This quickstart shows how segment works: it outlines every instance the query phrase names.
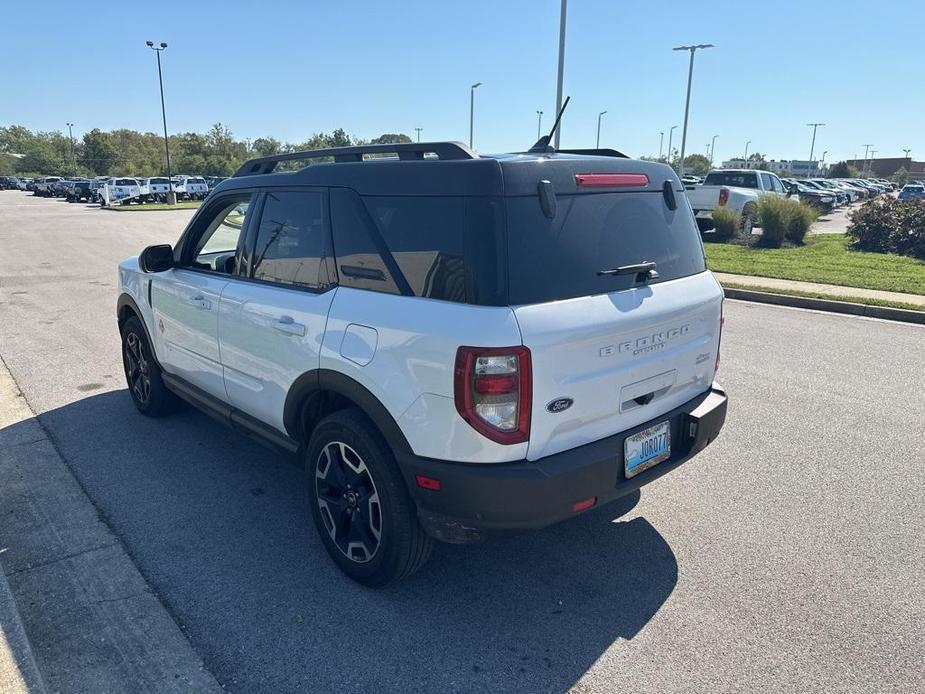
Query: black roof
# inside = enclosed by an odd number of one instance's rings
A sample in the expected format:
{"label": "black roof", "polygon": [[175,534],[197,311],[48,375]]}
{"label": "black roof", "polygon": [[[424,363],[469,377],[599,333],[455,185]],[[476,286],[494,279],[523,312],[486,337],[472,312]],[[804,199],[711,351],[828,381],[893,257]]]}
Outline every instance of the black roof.
{"label": "black roof", "polygon": [[[671,180],[677,191],[684,190],[674,171],[664,164],[631,159],[614,150],[562,150],[554,152],[477,155],[460,143],[405,143],[398,145],[340,148],[266,157],[249,161],[232,177],[218,184],[214,191],[221,192],[242,189],[305,186],[348,187],[363,195],[443,195],[466,196],[535,195],[539,180],[549,180],[558,193],[600,192],[577,187],[575,175],[581,173],[642,173],[647,175],[650,184],[630,190],[661,190],[665,180]],[[318,159],[334,157],[334,161],[315,163],[295,171],[281,172],[274,171],[276,164],[286,161]],[[372,153],[379,158],[362,158]]]}

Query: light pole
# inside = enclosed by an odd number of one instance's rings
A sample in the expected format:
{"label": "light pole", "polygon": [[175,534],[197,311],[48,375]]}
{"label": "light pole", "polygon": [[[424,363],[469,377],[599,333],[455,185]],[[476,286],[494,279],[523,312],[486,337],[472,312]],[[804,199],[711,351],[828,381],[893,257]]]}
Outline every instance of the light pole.
{"label": "light pole", "polygon": [[538,116],[537,137],[538,140],[541,136],[541,124],[543,112],[542,110],[537,110],[536,112]]}
{"label": "light pole", "polygon": [[470,86],[470,127],[469,146],[471,150],[473,147],[474,115],[474,97],[475,89],[479,87],[482,83],[478,82]]}
{"label": "light pole", "polygon": [[169,142],[167,132],[166,116],[162,75],[160,53],[167,48],[167,44],[163,41],[156,47],[153,41],[148,40],[145,45],[156,52],[162,110],[167,171],[168,184],[167,203],[171,205],[176,204],[176,195],[173,189],[169,153]]}
{"label": "light pole", "polygon": [[72,173],[76,175],[76,159],[74,147],[74,143],[72,131],[73,123],[67,121],[67,125],[69,130],[69,138],[70,150],[72,161]]}
{"label": "light pole", "polygon": [[874,158],[874,156],[877,150],[871,150],[870,153],[870,157],[867,170],[869,175],[873,173],[872,163]]}
{"label": "light pole", "polygon": [[745,153],[744,157],[745,167],[746,169],[750,168],[748,165],[748,150],[751,143],[751,141],[747,141],[745,148]]}
{"label": "light pole", "polygon": [[825,158],[827,154],[827,150],[824,150],[823,153],[820,163],[819,167],[818,168],[820,176],[822,172],[823,171]]}
{"label": "light pole", "polygon": [[864,144],[865,148],[865,153],[862,168],[862,173],[866,171],[867,166],[867,162],[868,152],[869,148],[873,146],[873,144]]}
{"label": "light pole", "polygon": [[714,48],[713,44],[697,44],[699,45],[683,46],[672,48],[676,51],[681,51],[685,50],[690,52],[689,70],[682,136],[682,142],[680,155],[679,172],[679,177],[683,177],[684,171],[684,159],[686,147],[686,141],[691,90],[692,77],[694,61],[694,55],[697,49]]}
{"label": "light pole", "polygon": [[662,157],[664,140],[664,132],[660,130],[660,145],[658,159],[660,161]]}
{"label": "light pole", "polygon": [[903,150],[905,154],[905,158],[909,160],[910,156],[911,149],[903,149],[902,152]]}
{"label": "light pole", "polygon": [[[565,41],[567,10],[567,0],[561,0],[558,57],[557,89],[556,100],[556,109],[555,114],[558,118],[562,108],[562,104],[564,73]],[[560,143],[560,134],[562,129],[560,124],[554,135],[554,148],[558,150]]]}
{"label": "light pole", "polygon": [[413,128],[416,132],[417,138],[417,142],[419,143],[421,138],[421,134],[422,128],[418,127]]}
{"label": "light pole", "polygon": [[676,125],[671,127],[669,132],[668,155],[668,165],[671,166],[672,148],[672,142],[673,132],[678,126]]}
{"label": "light pole", "polygon": [[598,113],[597,126],[597,130],[596,149],[600,149],[600,140],[601,124],[602,116],[608,112],[606,110]]}
{"label": "light pole", "polygon": [[813,159],[814,147],[816,136],[817,127],[824,126],[826,125],[823,123],[809,123],[806,127],[813,127],[813,132],[812,141],[810,154],[809,161],[811,163]]}
{"label": "light pole", "polygon": [[710,163],[711,169],[713,166],[715,150],[715,141],[719,135],[717,134],[712,137],[711,145],[710,150]]}

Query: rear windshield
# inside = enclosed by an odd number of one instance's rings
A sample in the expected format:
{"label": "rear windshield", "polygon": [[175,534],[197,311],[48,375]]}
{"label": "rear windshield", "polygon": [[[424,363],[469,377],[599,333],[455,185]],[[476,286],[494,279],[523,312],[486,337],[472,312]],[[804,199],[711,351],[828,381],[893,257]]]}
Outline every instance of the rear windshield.
{"label": "rear windshield", "polygon": [[114,185],[121,186],[132,186],[137,185],[137,182],[133,179],[118,179]]}
{"label": "rear windshield", "polygon": [[168,179],[164,178],[152,178],[148,180],[150,184],[168,184]]}
{"label": "rear windshield", "polygon": [[508,265],[508,300],[513,305],[538,303],[612,292],[635,286],[635,275],[599,276],[598,271],[650,261],[656,263],[657,279],[651,280],[651,284],[696,274],[705,271],[705,259],[700,237],[689,207],[682,199],[676,211],[669,211],[660,191],[643,193],[606,193],[558,196],[558,211],[554,220],[547,219],[536,196],[507,198]]}
{"label": "rear windshield", "polygon": [[757,175],[753,173],[743,172],[711,172],[706,177],[704,184],[708,186],[715,185],[748,188],[758,188]]}
{"label": "rear windshield", "polygon": [[205,184],[205,183],[204,179],[200,178],[190,178],[186,181],[189,183],[196,184]]}

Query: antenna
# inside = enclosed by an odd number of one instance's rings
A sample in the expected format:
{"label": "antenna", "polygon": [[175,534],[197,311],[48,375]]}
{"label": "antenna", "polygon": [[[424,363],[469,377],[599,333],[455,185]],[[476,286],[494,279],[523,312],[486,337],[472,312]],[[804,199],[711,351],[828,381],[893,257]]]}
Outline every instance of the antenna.
{"label": "antenna", "polygon": [[539,153],[556,152],[555,148],[551,147],[549,144],[558,129],[562,116],[570,100],[570,95],[565,100],[548,135],[542,137],[527,151],[531,153]]}

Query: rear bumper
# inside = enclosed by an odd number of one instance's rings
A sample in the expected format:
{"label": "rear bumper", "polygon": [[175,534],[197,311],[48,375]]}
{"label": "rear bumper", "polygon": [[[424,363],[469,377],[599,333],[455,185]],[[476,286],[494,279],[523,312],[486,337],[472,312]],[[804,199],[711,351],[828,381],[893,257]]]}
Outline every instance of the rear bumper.
{"label": "rear bumper", "polygon": [[[596,496],[596,507],[635,491],[688,461],[717,437],[725,421],[728,400],[723,389],[715,382],[711,389],[673,410],[616,435],[534,461],[491,464],[466,464],[422,458],[409,454],[398,454],[399,463],[418,508],[419,519],[428,533],[440,540],[459,543],[479,541],[488,535],[505,531],[541,528],[574,516],[573,504]],[[624,474],[624,438],[665,420],[670,422],[672,455],[669,459],[629,479]],[[440,480],[440,491],[420,489],[415,480],[417,474]]]}

